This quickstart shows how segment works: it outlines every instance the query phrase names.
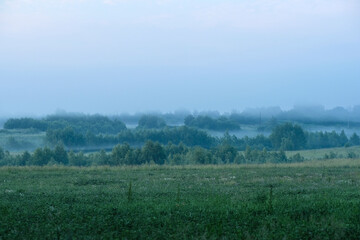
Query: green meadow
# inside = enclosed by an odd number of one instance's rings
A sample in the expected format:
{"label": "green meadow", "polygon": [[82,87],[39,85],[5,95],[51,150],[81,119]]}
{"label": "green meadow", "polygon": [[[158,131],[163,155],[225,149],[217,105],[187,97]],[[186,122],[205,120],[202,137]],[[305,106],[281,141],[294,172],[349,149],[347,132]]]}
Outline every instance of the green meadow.
{"label": "green meadow", "polygon": [[360,159],[332,159],[289,164],[176,166],[145,165],[134,167],[35,167],[0,167],[0,239],[360,239]]}
{"label": "green meadow", "polygon": [[345,147],[331,148],[315,149],[307,150],[291,151],[287,151],[286,153],[287,157],[289,157],[293,156],[298,153],[306,160],[321,159],[327,158],[325,157],[328,156],[328,158],[350,158],[348,157],[353,155],[357,156],[360,156],[360,147],[358,146],[353,146],[351,147]]}
{"label": "green meadow", "polygon": [[45,140],[46,134],[47,133],[32,129],[20,129],[12,130],[0,129],[0,148],[2,148],[8,150],[12,152],[22,152],[26,150],[28,150],[32,151],[37,148],[45,145]]}

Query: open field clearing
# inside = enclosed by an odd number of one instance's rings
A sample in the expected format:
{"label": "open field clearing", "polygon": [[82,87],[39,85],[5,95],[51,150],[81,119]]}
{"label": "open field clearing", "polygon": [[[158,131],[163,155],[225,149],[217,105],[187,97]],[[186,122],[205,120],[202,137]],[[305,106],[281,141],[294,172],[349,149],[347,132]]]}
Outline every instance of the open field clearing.
{"label": "open field clearing", "polygon": [[112,238],[129,239],[358,239],[360,235],[360,159],[309,161],[293,164],[282,164],[203,166],[176,166],[104,167],[77,168],[73,167],[0,167],[0,239],[108,239]]}
{"label": "open field clearing", "polygon": [[360,147],[358,146],[355,146],[351,147],[346,147],[348,148],[343,147],[333,148],[315,149],[307,150],[291,151],[287,151],[286,153],[288,157],[290,157],[298,153],[306,159],[304,160],[318,159],[322,159],[327,155],[331,158],[348,158],[349,154],[354,154],[359,157],[360,153]]}
{"label": "open field clearing", "polygon": [[44,146],[46,133],[35,130],[6,130],[2,129],[4,130],[0,130],[0,147],[9,150],[13,152],[21,152],[25,150],[29,150],[31,151],[37,148],[37,147]]}

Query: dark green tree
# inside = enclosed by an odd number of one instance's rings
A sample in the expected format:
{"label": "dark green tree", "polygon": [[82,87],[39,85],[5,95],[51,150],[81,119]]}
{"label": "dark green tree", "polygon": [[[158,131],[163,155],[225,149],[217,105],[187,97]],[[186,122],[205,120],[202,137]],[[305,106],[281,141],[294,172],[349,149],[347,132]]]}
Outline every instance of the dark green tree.
{"label": "dark green tree", "polygon": [[162,128],[166,126],[166,122],[161,118],[157,116],[151,115],[144,115],[139,119],[138,124],[138,128],[146,128],[150,129],[155,128]]}
{"label": "dark green tree", "polygon": [[214,160],[212,154],[207,150],[203,148],[199,147],[193,147],[189,153],[191,158],[191,162],[197,164],[213,164],[214,162]]}
{"label": "dark green tree", "polygon": [[340,146],[344,146],[348,141],[348,139],[344,131],[345,130],[342,130],[339,136],[339,138]]}
{"label": "dark green tree", "polygon": [[235,159],[236,158],[238,153],[236,149],[234,147],[227,144],[223,145],[221,145],[215,149],[215,156],[219,158],[222,162],[223,163],[233,163]]}
{"label": "dark green tree", "polygon": [[359,136],[355,133],[353,133],[349,140],[349,143],[351,146],[360,145],[360,140]]}
{"label": "dark green tree", "polygon": [[184,124],[187,126],[191,126],[194,124],[192,124],[195,119],[196,118],[192,115],[188,115],[184,120]]}
{"label": "dark green tree", "polygon": [[69,161],[69,165],[72,166],[86,166],[86,157],[83,152],[75,153],[72,151],[71,150],[68,154]]}
{"label": "dark green tree", "polygon": [[54,159],[57,163],[67,165],[69,162],[68,156],[67,152],[62,144],[59,144],[55,147],[54,152],[54,156],[53,154]]}
{"label": "dark green tree", "polygon": [[5,157],[5,153],[3,149],[0,147],[0,160],[4,158]]}
{"label": "dark green tree", "polygon": [[145,163],[146,162],[147,163],[164,164],[166,157],[164,149],[158,142],[147,141],[143,147],[142,150],[142,157]]}
{"label": "dark green tree", "polygon": [[132,159],[130,158],[132,150],[129,144],[126,143],[122,145],[119,144],[114,147],[111,154],[111,159],[110,161],[111,165],[119,165],[130,164]]}
{"label": "dark green tree", "polygon": [[302,149],[305,147],[306,143],[306,136],[302,128],[298,125],[294,125],[291,123],[286,123],[275,127],[270,136],[270,139],[273,146],[273,148],[277,149],[288,150],[295,150]]}
{"label": "dark green tree", "polygon": [[37,148],[34,152],[32,158],[32,165],[36,165],[41,166],[45,165],[49,162],[52,157],[53,159],[53,153],[50,148],[45,147],[44,149],[40,148]]}
{"label": "dark green tree", "polygon": [[31,162],[31,155],[28,151],[24,151],[26,152],[23,152],[23,154],[21,154],[20,162],[19,164],[20,166],[24,166],[30,164]]}

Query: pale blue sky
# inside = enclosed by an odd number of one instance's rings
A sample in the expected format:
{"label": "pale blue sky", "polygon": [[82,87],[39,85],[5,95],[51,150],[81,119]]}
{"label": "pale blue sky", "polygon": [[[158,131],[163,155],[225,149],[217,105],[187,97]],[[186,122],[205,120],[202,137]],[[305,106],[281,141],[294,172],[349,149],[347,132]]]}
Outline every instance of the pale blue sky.
{"label": "pale blue sky", "polygon": [[105,114],[154,110],[171,111],[178,109],[231,111],[250,107],[279,106],[287,108],[297,104],[322,104],[328,107],[341,106],[348,107],[360,103],[360,0],[198,0],[0,0],[0,115],[25,114],[47,114],[59,109],[70,111]]}

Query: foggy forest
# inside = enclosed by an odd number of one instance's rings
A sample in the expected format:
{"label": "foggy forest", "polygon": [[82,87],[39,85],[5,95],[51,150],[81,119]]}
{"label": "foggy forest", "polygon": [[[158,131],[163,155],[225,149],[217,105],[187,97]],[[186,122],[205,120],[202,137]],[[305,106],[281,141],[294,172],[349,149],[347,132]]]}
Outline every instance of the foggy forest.
{"label": "foggy forest", "polygon": [[0,0],[0,240],[11,239],[219,239],[356,240],[360,237],[360,0],[214,0],[210,1],[166,0]]}

